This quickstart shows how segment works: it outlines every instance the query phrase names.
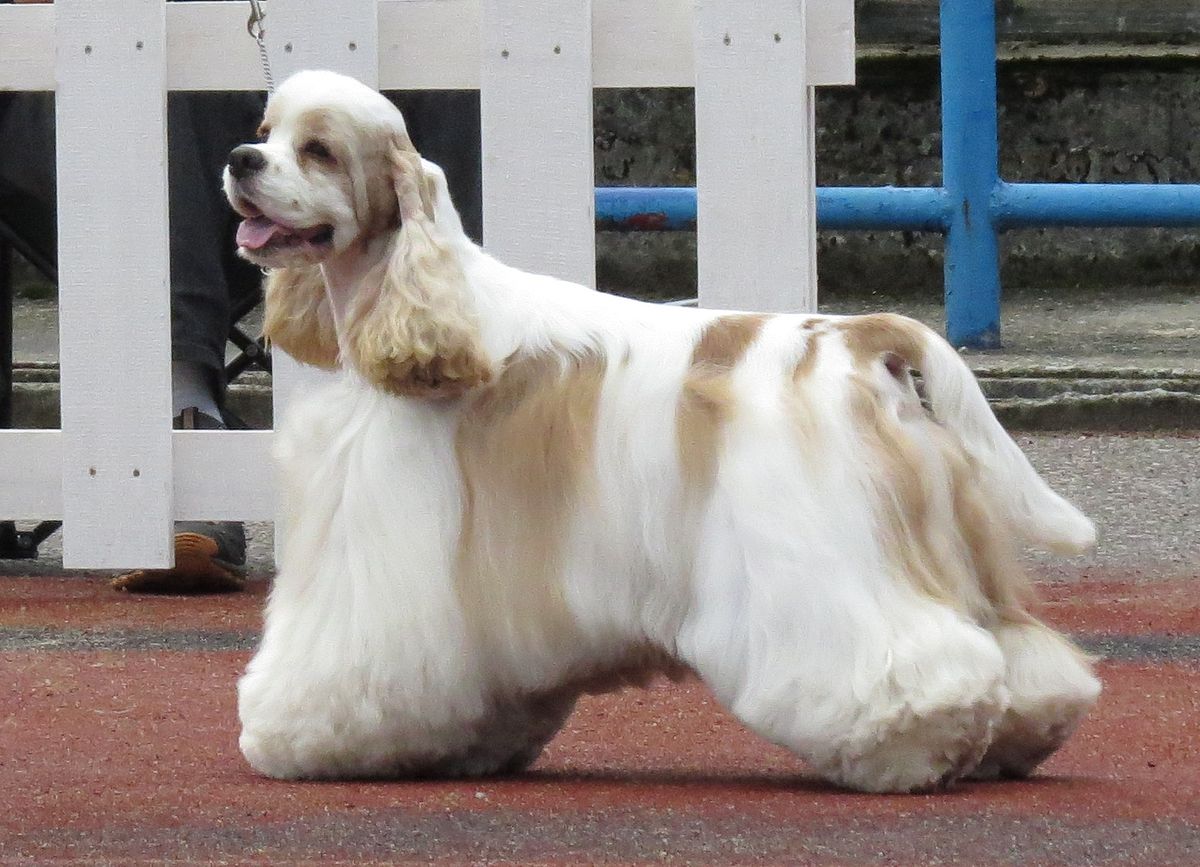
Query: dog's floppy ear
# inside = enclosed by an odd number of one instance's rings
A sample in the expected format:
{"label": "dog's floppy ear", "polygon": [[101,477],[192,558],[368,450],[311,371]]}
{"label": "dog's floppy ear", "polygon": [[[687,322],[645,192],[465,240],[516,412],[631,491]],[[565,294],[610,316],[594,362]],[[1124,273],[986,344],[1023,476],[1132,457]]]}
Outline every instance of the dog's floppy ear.
{"label": "dog's floppy ear", "polygon": [[401,224],[390,261],[380,279],[368,281],[355,299],[346,324],[346,349],[354,366],[372,383],[397,395],[426,397],[453,397],[490,380],[493,368],[483,349],[467,280],[456,251],[435,225],[432,188],[422,169],[421,158],[406,136],[397,136],[390,153]]}
{"label": "dog's floppy ear", "polygon": [[339,350],[335,323],[321,270],[317,265],[303,267],[288,267],[273,269],[267,275],[265,288],[263,333],[273,346],[279,347],[300,362],[328,369],[337,368]]}

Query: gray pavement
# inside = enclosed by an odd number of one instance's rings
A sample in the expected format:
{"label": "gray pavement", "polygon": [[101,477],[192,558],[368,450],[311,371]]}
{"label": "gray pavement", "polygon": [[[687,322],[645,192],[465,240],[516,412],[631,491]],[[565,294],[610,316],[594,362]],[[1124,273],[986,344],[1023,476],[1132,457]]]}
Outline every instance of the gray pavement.
{"label": "gray pavement", "polygon": [[1169,436],[1062,434],[1058,435],[1017,435],[1016,439],[1048,482],[1093,519],[1101,537],[1095,553],[1067,560],[1043,554],[1033,556],[1038,563],[1071,567],[1061,577],[1087,575],[1089,571],[1126,573],[1142,579],[1195,577],[1200,574],[1200,435]]}

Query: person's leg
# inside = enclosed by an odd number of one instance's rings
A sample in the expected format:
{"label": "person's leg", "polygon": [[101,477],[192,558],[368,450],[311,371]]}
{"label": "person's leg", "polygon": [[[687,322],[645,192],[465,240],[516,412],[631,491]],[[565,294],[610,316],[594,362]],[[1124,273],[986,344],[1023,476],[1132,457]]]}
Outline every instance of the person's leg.
{"label": "person's leg", "polygon": [[[250,134],[261,111],[261,99],[253,94],[171,94],[169,101],[169,160],[173,386],[174,415],[194,406],[211,417],[220,419],[225,344],[230,322],[231,285],[246,286],[248,270],[252,281],[257,273],[247,266],[240,269],[233,255],[231,212],[219,190],[219,171],[229,150]],[[51,93],[6,93],[0,112],[0,214],[28,243],[52,261],[56,258],[56,200],[54,101]]]}
{"label": "person's leg", "polygon": [[56,261],[56,195],[54,97],[52,93],[13,92],[0,95],[0,216],[28,243],[51,262]]}
{"label": "person's leg", "polygon": [[234,257],[233,215],[220,190],[220,174],[231,148],[251,138],[262,113],[262,98],[253,93],[172,93],[168,100],[172,310],[172,349],[175,414],[193,406],[212,417],[219,418],[224,388],[224,357],[235,289],[242,293],[258,279],[257,271]]}

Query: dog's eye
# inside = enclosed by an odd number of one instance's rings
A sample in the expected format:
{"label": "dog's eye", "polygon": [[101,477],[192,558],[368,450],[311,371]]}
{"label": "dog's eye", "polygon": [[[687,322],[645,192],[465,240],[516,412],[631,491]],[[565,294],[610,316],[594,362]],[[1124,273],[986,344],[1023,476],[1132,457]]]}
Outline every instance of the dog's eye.
{"label": "dog's eye", "polygon": [[302,148],[302,153],[323,161],[333,161],[333,156],[329,149],[320,141],[313,139],[305,143]]}
{"label": "dog's eye", "polygon": [[257,133],[257,138],[259,142],[266,142],[271,132],[271,128],[264,125],[258,128]]}

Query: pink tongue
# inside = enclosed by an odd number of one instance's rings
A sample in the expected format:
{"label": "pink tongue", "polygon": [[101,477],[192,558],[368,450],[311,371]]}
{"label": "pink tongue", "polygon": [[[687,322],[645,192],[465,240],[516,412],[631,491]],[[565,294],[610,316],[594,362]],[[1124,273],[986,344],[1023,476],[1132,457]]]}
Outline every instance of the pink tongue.
{"label": "pink tongue", "polygon": [[268,244],[277,233],[289,233],[283,227],[264,216],[244,220],[239,224],[236,235],[236,241],[239,246],[253,250],[260,249]]}

